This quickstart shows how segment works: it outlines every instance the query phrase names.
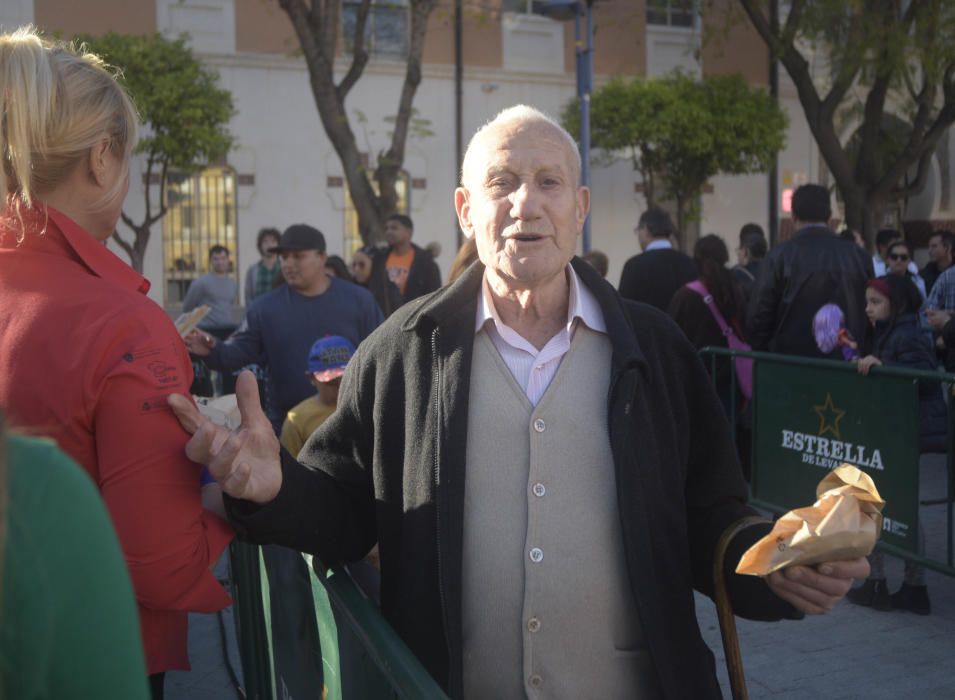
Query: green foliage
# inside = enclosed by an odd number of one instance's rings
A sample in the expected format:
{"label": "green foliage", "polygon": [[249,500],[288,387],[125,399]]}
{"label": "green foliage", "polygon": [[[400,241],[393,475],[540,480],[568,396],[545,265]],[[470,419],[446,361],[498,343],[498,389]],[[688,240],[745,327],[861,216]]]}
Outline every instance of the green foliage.
{"label": "green foliage", "polygon": [[[718,174],[745,174],[768,170],[776,154],[784,147],[787,117],[765,90],[750,86],[739,76],[711,76],[699,80],[678,71],[661,79],[615,80],[593,92],[591,103],[591,137],[593,146],[607,153],[626,151],[642,177],[648,204],[655,205],[658,197],[674,200],[678,206],[678,219],[693,218],[698,215],[697,202],[708,180]],[[564,108],[561,120],[570,133],[579,133],[579,106],[575,99]]]}
{"label": "green foliage", "polygon": [[122,82],[135,102],[142,122],[146,127],[135,152],[145,153],[152,162],[189,172],[222,158],[233,148],[235,142],[226,125],[235,113],[231,92],[217,87],[218,75],[200,64],[182,39],[169,40],[159,35],[137,36],[110,33],[99,37],[80,37],[91,50],[122,71]]}

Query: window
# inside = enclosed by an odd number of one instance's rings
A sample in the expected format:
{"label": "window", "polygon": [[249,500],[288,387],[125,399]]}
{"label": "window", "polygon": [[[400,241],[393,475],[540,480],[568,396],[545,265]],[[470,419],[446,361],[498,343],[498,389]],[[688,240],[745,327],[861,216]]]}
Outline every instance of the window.
{"label": "window", "polygon": [[[408,0],[372,0],[365,25],[365,46],[371,57],[406,58],[409,48],[409,35]],[[351,53],[358,11],[362,0],[345,0],[342,15],[343,34],[346,52]]]}
{"label": "window", "polygon": [[165,293],[165,304],[180,304],[192,281],[208,272],[208,251],[211,246],[220,244],[231,250],[233,265],[232,275],[237,276],[237,233],[236,226],[237,212],[235,171],[228,167],[210,167],[193,174],[174,172],[167,173],[165,196],[168,209],[163,221],[163,242]]}
{"label": "window", "polygon": [[502,12],[525,13],[530,14],[534,12],[533,7],[534,0],[503,0],[502,5]]}
{"label": "window", "polygon": [[659,25],[684,28],[691,28],[695,26],[696,14],[695,0],[648,0],[647,7],[647,23],[651,25]]}
{"label": "window", "polygon": [[[360,234],[357,211],[354,206],[346,180],[345,187],[345,220],[343,242],[343,253],[346,260],[350,262],[352,254],[364,245]],[[402,170],[396,183],[396,187],[398,199],[397,208],[398,213],[408,214],[410,210],[410,176]],[[377,193],[377,182],[371,179],[372,171],[368,170],[368,174],[372,186]]]}

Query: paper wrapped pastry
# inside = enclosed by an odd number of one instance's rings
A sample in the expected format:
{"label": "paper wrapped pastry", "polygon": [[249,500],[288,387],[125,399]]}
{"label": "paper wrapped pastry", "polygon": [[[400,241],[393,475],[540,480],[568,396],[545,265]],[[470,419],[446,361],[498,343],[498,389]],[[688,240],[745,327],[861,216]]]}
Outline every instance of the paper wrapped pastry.
{"label": "paper wrapped pastry", "polygon": [[829,473],[817,486],[817,502],[812,506],[793,510],[778,519],[770,533],[757,542],[744,553],[736,569],[736,573],[763,576],[785,567],[796,564],[809,565],[821,562],[856,558],[870,554],[882,529],[882,511],[884,504],[871,478],[853,465],[844,464]]}
{"label": "paper wrapped pastry", "polygon": [[210,398],[195,396],[193,397],[201,414],[209,419],[214,423],[232,430],[236,429],[241,423],[241,416],[237,404],[237,399],[233,393],[215,398]]}
{"label": "paper wrapped pastry", "polygon": [[197,327],[198,323],[212,310],[208,305],[201,305],[189,312],[181,314],[175,321],[175,325],[180,336],[184,339],[193,330]]}

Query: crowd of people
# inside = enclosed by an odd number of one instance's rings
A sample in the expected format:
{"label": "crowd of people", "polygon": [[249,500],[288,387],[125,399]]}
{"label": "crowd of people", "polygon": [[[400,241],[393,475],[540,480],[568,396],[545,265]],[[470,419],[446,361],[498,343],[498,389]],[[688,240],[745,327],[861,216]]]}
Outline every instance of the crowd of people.
{"label": "crowd of people", "polygon": [[[228,248],[209,249],[209,273],[192,282],[183,306],[213,309],[184,340],[163,310],[145,296],[150,284],[104,246],[121,212],[136,135],[136,112],[114,74],[95,56],[22,30],[0,37],[0,189],[8,194],[0,219],[0,403],[13,431],[0,453],[0,604],[0,693],[15,697],[162,698],[166,671],[187,668],[187,612],[215,612],[231,603],[211,569],[233,536],[262,545],[270,565],[309,551],[329,565],[367,561],[381,575],[372,592],[387,620],[450,696],[720,697],[713,659],[697,627],[691,590],[714,595],[714,556],[719,535],[753,513],[732,432],[720,392],[737,391],[722,374],[715,390],[697,351],[736,338],[759,350],[842,359],[841,349],[823,350],[810,331],[821,306],[838,305],[861,373],[878,364],[934,363],[936,342],[955,348],[953,234],[939,233],[924,274],[910,270],[911,250],[897,231],[878,250],[886,275],[876,278],[872,258],[830,229],[829,192],[814,184],[793,194],[794,236],[770,251],[758,225],[743,226],[735,269],[721,237],[702,236],[689,257],[673,246],[677,233],[664,210],[648,209],[635,230],[644,251],[625,263],[618,291],[606,281],[607,256],[575,257],[590,202],[575,141],[560,125],[534,107],[512,106],[478,129],[469,142],[453,204],[466,239],[444,286],[432,252],[413,243],[414,222],[398,213],[384,223],[385,248],[360,248],[348,264],[328,256],[323,232],[305,223],[258,233],[259,259],[244,276],[245,316],[236,329],[230,309],[239,296]],[[732,607],[740,616],[772,621],[828,612],[861,580],[882,570],[862,559],[789,567],[762,578],[735,575],[734,561],[771,526],[752,523],[732,538],[726,573]],[[229,376],[254,364],[269,388],[263,401],[253,372],[239,372],[234,385],[242,424],[231,431],[202,415],[191,395],[194,362]],[[51,570],[50,553],[96,549],[76,577]],[[899,605],[920,611],[918,572],[906,577]],[[87,634],[98,618],[110,620],[111,634]]]}
{"label": "crowd of people", "polygon": [[[663,210],[647,210],[635,230],[644,251],[626,262],[619,286],[621,295],[668,311],[695,347],[733,347],[734,335],[755,350],[857,363],[861,375],[880,365],[922,370],[955,369],[952,351],[955,305],[955,273],[952,262],[955,233],[945,230],[933,232],[929,239],[929,261],[921,271],[915,265],[911,246],[896,228],[877,231],[875,255],[867,255],[862,238],[847,229],[837,235],[831,227],[830,193],[825,187],[809,184],[796,189],[792,199],[793,235],[770,251],[762,228],[749,222],[739,232],[738,265],[728,269],[729,252],[722,238],[713,234],[702,236],[695,244],[692,257],[674,249],[676,234],[669,217]],[[879,551],[872,555],[872,572],[864,585],[848,594],[850,601],[882,611],[898,609],[929,615],[931,608],[922,568],[908,562],[904,583],[894,594],[889,592]],[[919,446],[922,453],[946,452],[947,408],[939,383],[919,382]],[[738,442],[743,470],[748,477],[749,419],[742,382],[732,386],[729,360],[716,362],[716,385],[728,411],[730,393],[736,392],[736,405],[742,407],[736,428],[744,434]],[[831,339],[818,330],[832,325]]]}

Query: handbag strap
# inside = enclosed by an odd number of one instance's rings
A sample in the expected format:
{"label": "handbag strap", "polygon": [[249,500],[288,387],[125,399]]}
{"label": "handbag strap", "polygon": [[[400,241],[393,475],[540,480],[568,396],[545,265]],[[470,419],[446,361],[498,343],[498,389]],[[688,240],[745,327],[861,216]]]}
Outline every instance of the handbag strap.
{"label": "handbag strap", "polygon": [[700,295],[720,328],[724,336],[735,335],[732,328],[727,322],[717,307],[713,298],[705,286],[701,281],[697,280],[686,284],[688,288]]}

